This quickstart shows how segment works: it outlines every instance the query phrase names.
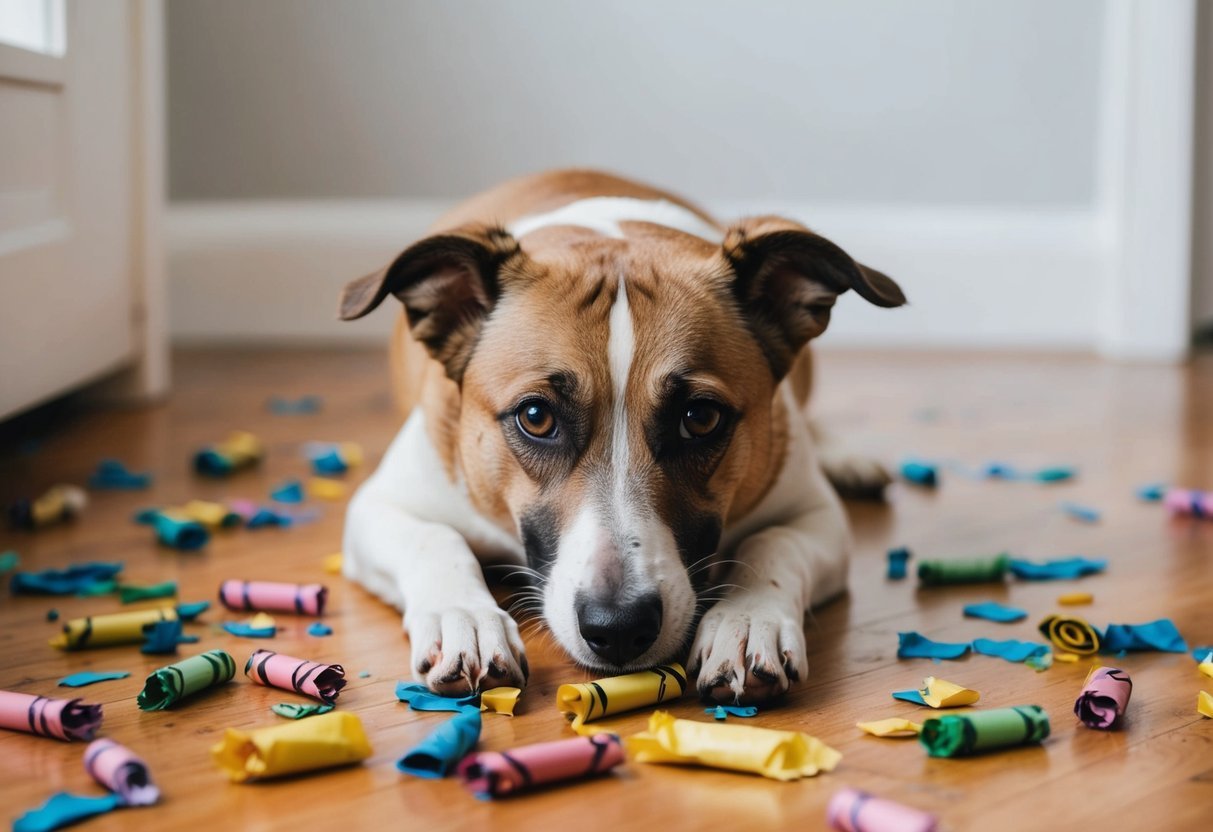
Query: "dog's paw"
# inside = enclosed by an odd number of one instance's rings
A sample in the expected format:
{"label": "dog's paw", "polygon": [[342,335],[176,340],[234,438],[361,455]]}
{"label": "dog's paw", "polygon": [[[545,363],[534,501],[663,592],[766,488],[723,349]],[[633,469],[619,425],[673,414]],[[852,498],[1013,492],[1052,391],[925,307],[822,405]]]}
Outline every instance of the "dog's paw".
{"label": "dog's paw", "polygon": [[415,676],[436,693],[448,696],[460,696],[500,686],[524,687],[529,672],[523,645],[516,622],[505,611],[494,605],[449,607],[441,610],[427,610],[405,615],[405,626],[409,633],[412,650],[412,664]]}
{"label": "dog's paw", "polygon": [[886,487],[892,482],[892,476],[884,465],[878,460],[871,457],[831,448],[820,450],[820,464],[827,478],[841,497],[852,499],[883,500]]}
{"label": "dog's paw", "polygon": [[690,673],[697,677],[697,687],[702,698],[725,704],[757,704],[769,701],[786,692],[791,684],[807,677],[808,665],[802,619],[753,603],[726,601],[717,604],[702,618],[691,653]]}

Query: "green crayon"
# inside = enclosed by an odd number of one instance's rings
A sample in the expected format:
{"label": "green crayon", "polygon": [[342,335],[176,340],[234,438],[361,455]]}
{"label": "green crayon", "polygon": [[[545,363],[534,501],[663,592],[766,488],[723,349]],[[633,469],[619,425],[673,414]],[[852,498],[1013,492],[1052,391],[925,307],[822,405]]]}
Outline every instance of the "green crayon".
{"label": "green crayon", "polygon": [[923,585],[961,584],[995,582],[1003,581],[1009,568],[1010,558],[1005,553],[992,558],[981,558],[957,560],[937,560],[920,562],[918,569],[918,576]]}
{"label": "green crayon", "polygon": [[137,697],[138,708],[147,711],[162,710],[189,696],[207,688],[228,682],[235,676],[236,664],[232,656],[224,650],[216,649],[156,670],[147,679],[144,688]]}
{"label": "green crayon", "polygon": [[1022,705],[1009,708],[970,712],[962,715],[949,715],[925,719],[919,738],[931,757],[948,757],[963,756],[995,749],[1041,742],[1050,735],[1050,724],[1046,712],[1038,705]]}

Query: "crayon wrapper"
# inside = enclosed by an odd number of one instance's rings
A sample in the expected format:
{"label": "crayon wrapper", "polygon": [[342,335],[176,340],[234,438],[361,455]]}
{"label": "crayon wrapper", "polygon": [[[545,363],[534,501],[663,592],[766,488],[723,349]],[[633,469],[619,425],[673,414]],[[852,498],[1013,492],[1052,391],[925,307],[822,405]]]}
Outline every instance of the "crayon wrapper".
{"label": "crayon wrapper", "polygon": [[323,585],[317,584],[304,585],[287,583],[230,580],[224,582],[219,588],[219,600],[229,609],[236,611],[250,611],[259,610],[294,613],[314,616],[323,614],[327,591]]}
{"label": "crayon wrapper", "polygon": [[346,683],[343,666],[339,665],[328,665],[296,658],[266,650],[257,650],[250,656],[245,668],[245,675],[258,684],[288,690],[317,699],[328,704],[333,703]]}
{"label": "crayon wrapper", "polygon": [[447,776],[462,758],[472,751],[479,739],[482,725],[481,713],[476,706],[471,705],[456,712],[452,717],[441,724],[397,762],[397,767],[401,772],[424,778],[439,778]]}
{"label": "crayon wrapper", "polygon": [[832,771],[841,759],[841,754],[816,738],[800,732],[772,730],[733,723],[708,723],[676,719],[667,712],[658,711],[651,716],[647,731],[627,738],[624,743],[638,762],[688,764],[697,764],[722,769],[760,774],[771,779],[787,781],[815,775],[821,771]]}
{"label": "crayon wrapper", "polygon": [[1081,617],[1064,615],[1051,615],[1043,619],[1038,628],[1041,633],[1047,637],[1054,646],[1060,650],[1079,655],[1092,655],[1099,651],[1101,640],[1099,634],[1091,624]]}
{"label": "crayon wrapper", "polygon": [[80,699],[55,699],[12,691],[0,691],[0,727],[66,741],[79,740],[92,740],[102,720],[102,705],[82,704]]}
{"label": "crayon wrapper", "polygon": [[919,739],[930,755],[936,757],[961,756],[994,749],[1020,745],[1039,743],[1049,736],[1050,726],[1047,714],[1038,705],[1026,705],[1009,708],[980,711],[962,715],[949,715],[925,720]]}
{"label": "crayon wrapper", "polygon": [[1083,688],[1075,704],[1074,710],[1081,722],[1089,728],[1100,729],[1110,729],[1116,726],[1122,719],[1132,692],[1132,681],[1125,671],[1116,668],[1096,667],[1089,673]]}
{"label": "crayon wrapper", "polygon": [[620,738],[612,734],[600,733],[594,735],[519,747],[506,752],[482,752],[469,754],[459,764],[457,773],[468,790],[480,797],[504,797],[533,787],[563,781],[590,777],[606,772],[623,762],[625,756]]}
{"label": "crayon wrapper", "polygon": [[844,788],[834,794],[828,805],[827,816],[831,828],[840,832],[935,832],[939,820],[933,815],[893,801],[875,797],[867,793],[850,788]]}
{"label": "crayon wrapper", "polygon": [[585,723],[604,717],[658,704],[681,697],[686,690],[686,670],[679,664],[673,663],[648,670],[586,683],[561,685],[557,692],[557,706],[571,720],[572,729],[583,736],[599,732],[585,727]]}
{"label": "crayon wrapper", "polygon": [[372,750],[359,718],[351,712],[334,711],[304,719],[246,732],[230,728],[226,730],[223,740],[211,748],[214,761],[234,783],[265,779],[359,762],[371,756]]}
{"label": "crayon wrapper", "polygon": [[170,605],[157,608],[94,616],[71,620],[63,625],[63,631],[50,641],[51,646],[66,650],[84,649],[89,647],[139,643],[143,641],[146,632],[155,622],[177,620],[176,608]]}
{"label": "crayon wrapper", "polygon": [[105,738],[93,741],[87,748],[84,757],[84,768],[99,784],[120,796],[124,805],[137,806],[152,805],[159,800],[159,790],[152,781],[146,763],[129,749]]}
{"label": "crayon wrapper", "polygon": [[213,650],[156,670],[147,678],[144,688],[136,698],[139,709],[149,711],[162,710],[181,700],[202,690],[228,682],[235,676],[236,663],[230,654],[222,650]]}

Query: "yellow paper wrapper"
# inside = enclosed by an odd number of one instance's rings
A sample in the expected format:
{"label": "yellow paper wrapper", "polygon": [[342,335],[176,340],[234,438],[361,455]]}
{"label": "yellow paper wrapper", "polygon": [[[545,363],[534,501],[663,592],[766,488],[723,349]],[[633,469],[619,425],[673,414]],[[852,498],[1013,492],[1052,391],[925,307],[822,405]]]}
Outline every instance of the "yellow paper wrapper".
{"label": "yellow paper wrapper", "polygon": [[1067,663],[1077,663],[1080,657],[1076,654],[1054,651],[1054,660]]}
{"label": "yellow paper wrapper", "polygon": [[213,529],[222,527],[232,524],[234,515],[228,507],[220,503],[200,500],[191,500],[175,511],[186,517]]}
{"label": "yellow paper wrapper", "polygon": [[515,708],[522,692],[520,688],[503,686],[488,690],[481,693],[481,711],[488,711],[513,717]]}
{"label": "yellow paper wrapper", "polygon": [[1198,668],[1199,672],[1208,677],[1213,678],[1213,653],[1210,653],[1199,663]]}
{"label": "yellow paper wrapper", "polygon": [[307,490],[310,496],[316,499],[335,501],[344,499],[348,490],[345,484],[335,480],[319,477],[313,477],[308,480]]}
{"label": "yellow paper wrapper", "polygon": [[178,617],[175,607],[168,605],[162,607],[74,619],[65,623],[60,634],[49,641],[50,645],[59,649],[70,650],[90,647],[141,643],[144,639],[145,629],[156,622],[173,620]]}
{"label": "yellow paper wrapper", "polygon": [[1087,605],[1092,603],[1094,599],[1092,594],[1088,592],[1074,592],[1060,595],[1057,600],[1058,604],[1070,606],[1083,605]]}
{"label": "yellow paper wrapper", "polygon": [[371,756],[372,750],[359,718],[351,712],[334,711],[324,714],[247,732],[230,728],[226,730],[223,740],[211,748],[213,759],[234,783],[265,779],[359,762]]}
{"label": "yellow paper wrapper", "polygon": [[325,572],[332,574],[341,574],[343,567],[343,553],[339,552],[325,556],[323,563],[323,568]]}
{"label": "yellow paper wrapper", "polygon": [[933,708],[948,708],[965,706],[975,704],[980,698],[980,694],[976,691],[968,689],[954,683],[934,677],[926,677],[919,693],[927,704]]}
{"label": "yellow paper wrapper", "polygon": [[557,692],[557,708],[570,719],[573,730],[582,735],[600,733],[600,728],[586,728],[585,723],[628,711],[659,704],[681,697],[685,691],[687,683],[685,669],[679,664],[673,663],[644,671],[585,683],[560,685]]}
{"label": "yellow paper wrapper", "polygon": [[890,737],[901,738],[918,736],[922,729],[922,725],[903,718],[889,718],[881,720],[856,723],[856,727],[871,735],[879,737]]}
{"label": "yellow paper wrapper", "polygon": [[753,773],[776,780],[789,781],[815,775],[820,771],[832,771],[841,759],[841,754],[816,738],[800,732],[773,730],[726,722],[709,723],[676,719],[667,712],[657,711],[650,718],[648,730],[625,739],[625,745],[638,762],[655,763],[696,764],[721,769]]}
{"label": "yellow paper wrapper", "polygon": [[1199,714],[1209,718],[1213,718],[1213,695],[1203,690],[1198,692],[1197,710]]}

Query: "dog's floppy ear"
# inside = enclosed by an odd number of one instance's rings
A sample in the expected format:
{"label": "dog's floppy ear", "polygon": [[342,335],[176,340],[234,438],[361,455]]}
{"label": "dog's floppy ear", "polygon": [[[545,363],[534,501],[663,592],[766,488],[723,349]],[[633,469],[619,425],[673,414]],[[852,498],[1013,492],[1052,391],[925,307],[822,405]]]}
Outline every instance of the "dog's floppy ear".
{"label": "dog's floppy ear", "polygon": [[825,331],[836,296],[850,288],[878,307],[900,307],[907,301],[899,286],[884,273],[860,265],[835,244],[789,219],[765,216],[744,220],[728,228],[722,249],[733,271],[732,291],[764,351],[777,379],[785,375],[804,343]]}
{"label": "dog's floppy ear", "polygon": [[465,226],[419,241],[404,251],[386,268],[351,282],[344,288],[340,302],[340,317],[345,320],[357,319],[371,312],[391,293],[404,304],[411,335],[426,347],[431,356],[443,364],[449,376],[456,381],[460,380],[470,358],[483,320],[499,298],[501,269],[507,262],[524,257],[514,237],[501,228],[484,226]]}

